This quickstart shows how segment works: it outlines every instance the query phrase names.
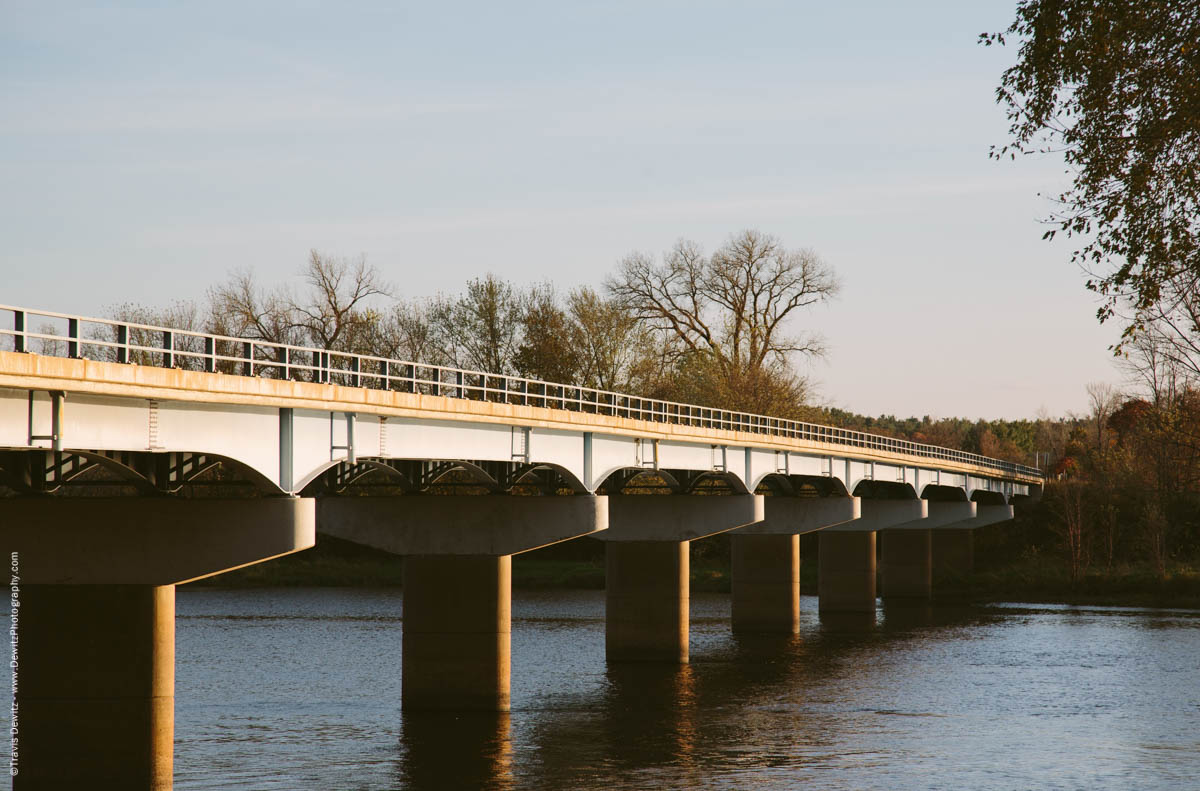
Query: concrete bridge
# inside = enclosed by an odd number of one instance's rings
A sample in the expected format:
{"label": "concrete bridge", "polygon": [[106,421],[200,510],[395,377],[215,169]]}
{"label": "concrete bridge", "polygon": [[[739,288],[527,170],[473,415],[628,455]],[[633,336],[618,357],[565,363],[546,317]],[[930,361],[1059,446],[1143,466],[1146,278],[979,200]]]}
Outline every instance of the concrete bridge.
{"label": "concrete bridge", "polygon": [[965,571],[972,563],[972,530],[1011,518],[1015,500],[1039,495],[1043,479],[1036,469],[977,455],[831,427],[473,371],[0,306],[0,547],[11,556],[19,598],[19,673],[15,696],[19,743],[18,789],[103,783],[132,788],[170,788],[173,744],[174,585],[310,548],[323,533],[404,556],[402,704],[407,710],[509,708],[510,563],[514,554],[585,536],[606,542],[607,660],[688,662],[689,542],[728,531],[732,549],[732,629],[795,632],[799,615],[799,534],[819,531],[819,609],[874,616],[878,556],[884,597],[928,599],[935,565]]}

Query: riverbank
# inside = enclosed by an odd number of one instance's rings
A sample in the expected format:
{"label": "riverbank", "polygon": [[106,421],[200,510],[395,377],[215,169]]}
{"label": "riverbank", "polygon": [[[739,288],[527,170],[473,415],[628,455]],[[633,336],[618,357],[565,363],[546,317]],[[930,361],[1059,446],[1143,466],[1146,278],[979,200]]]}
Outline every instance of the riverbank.
{"label": "riverbank", "polygon": [[[1093,605],[1200,608],[1200,567],[1177,563],[1161,578],[1144,565],[1127,565],[1107,569],[1093,568],[1076,584],[1072,584],[1061,562],[1048,558],[1034,558],[980,570],[967,576],[937,578],[934,587],[936,599]],[[190,584],[199,587],[389,587],[402,585],[402,558],[335,539],[323,538],[319,547]],[[514,556],[512,567],[513,588],[532,590],[559,589],[604,589],[605,581],[604,556],[585,544],[582,548],[558,548]],[[700,592],[727,592],[731,589],[728,559],[720,554],[691,560],[691,589]],[[817,569],[815,561],[801,564],[801,591],[806,594],[817,594]]]}
{"label": "riverbank", "polygon": [[938,598],[970,600],[1117,606],[1200,608],[1200,568],[1192,564],[1173,564],[1162,577],[1146,564],[1132,564],[1090,569],[1076,582],[1071,581],[1062,562],[1053,559],[1039,558],[1018,561],[958,577],[941,578],[935,581],[935,594]]}

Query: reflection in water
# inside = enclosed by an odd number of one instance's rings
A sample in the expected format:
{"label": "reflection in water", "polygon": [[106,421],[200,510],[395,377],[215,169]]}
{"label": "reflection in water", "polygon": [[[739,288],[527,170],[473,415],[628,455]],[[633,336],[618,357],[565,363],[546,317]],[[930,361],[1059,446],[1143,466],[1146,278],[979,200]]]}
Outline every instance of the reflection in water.
{"label": "reflection in water", "polygon": [[506,791],[513,788],[513,760],[509,713],[470,713],[452,714],[420,712],[403,715],[399,742],[401,755],[398,768],[400,787],[414,791],[453,789],[486,789],[490,791]]}
{"label": "reflection in water", "polygon": [[915,599],[884,599],[882,609],[882,628],[885,633],[904,632],[934,625],[934,606],[930,601]]}
{"label": "reflection in water", "polygon": [[394,592],[292,591],[182,592],[179,600],[176,719],[176,789],[457,789],[621,791],[636,789],[842,789],[1187,788],[1200,771],[1196,725],[1200,702],[1200,612],[1058,607],[884,606],[876,619],[818,617],[815,598],[804,597],[800,635],[730,634],[727,597],[705,595],[692,598],[692,665],[605,663],[602,592],[552,592],[514,596],[512,715],[405,715],[399,704],[400,625]]}
{"label": "reflection in water", "polygon": [[849,612],[821,612],[819,618],[822,631],[834,633],[868,633],[874,631],[876,624],[876,612],[867,613]]}
{"label": "reflection in water", "polygon": [[688,764],[696,743],[696,709],[695,676],[692,666],[651,663],[613,663],[607,670],[603,701],[609,749],[615,765],[628,767],[649,766],[665,763]]}

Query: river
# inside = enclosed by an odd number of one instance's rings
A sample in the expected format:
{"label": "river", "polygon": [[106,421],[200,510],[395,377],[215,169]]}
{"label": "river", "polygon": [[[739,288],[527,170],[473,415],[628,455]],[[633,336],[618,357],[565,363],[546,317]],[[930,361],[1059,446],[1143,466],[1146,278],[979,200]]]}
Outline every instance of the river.
{"label": "river", "polygon": [[1005,604],[882,608],[872,623],[819,621],[814,597],[802,599],[802,632],[794,637],[731,635],[728,595],[693,596],[690,666],[605,665],[602,591],[515,592],[513,601],[512,711],[509,715],[406,716],[400,709],[401,592],[393,589],[180,589],[177,596],[177,635],[175,787],[178,791],[239,788],[332,791],[343,789],[579,789],[588,791],[702,789],[1200,789],[1200,611]]}
{"label": "river", "polygon": [[200,789],[743,789],[1093,789],[1200,788],[1200,611],[1005,605],[881,609],[874,624],[820,622],[815,599],[805,597],[799,636],[732,636],[727,595],[693,596],[690,666],[605,665],[603,593],[582,591],[516,592],[513,603],[511,715],[405,716],[400,709],[401,592],[371,589],[182,590],[178,593],[175,789]]}

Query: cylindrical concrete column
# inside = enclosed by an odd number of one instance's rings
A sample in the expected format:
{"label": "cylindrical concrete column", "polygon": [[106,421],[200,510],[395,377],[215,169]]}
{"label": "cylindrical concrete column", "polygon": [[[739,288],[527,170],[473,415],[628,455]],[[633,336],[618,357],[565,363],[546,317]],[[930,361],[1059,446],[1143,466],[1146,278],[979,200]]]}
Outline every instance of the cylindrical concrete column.
{"label": "cylindrical concrete column", "polygon": [[685,541],[608,541],[606,545],[606,656],[609,661],[658,661],[688,663],[689,611],[689,543]]}
{"label": "cylindrical concrete column", "polygon": [[174,691],[174,586],[124,585],[21,585],[18,624],[19,659],[15,680],[17,773],[13,780],[13,789],[106,788],[169,790],[172,784]]}
{"label": "cylindrical concrete column", "polygon": [[511,556],[462,555],[407,556],[404,561],[402,638],[402,704],[405,710],[478,711],[506,711],[510,710]]}
{"label": "cylindrical concrete column", "polygon": [[735,631],[796,633],[799,629],[800,563],[799,535],[758,535],[733,533],[731,537],[731,557],[732,627]]}
{"label": "cylindrical concrete column", "polygon": [[841,612],[874,613],[876,608],[876,533],[871,531],[846,531],[832,532],[820,531],[818,571],[819,609],[823,612]]}
{"label": "cylindrical concrete column", "polygon": [[910,598],[927,599],[931,597],[932,581],[932,570],[931,529],[904,529],[883,531],[882,560],[883,566],[882,581],[884,598]]}
{"label": "cylindrical concrete column", "polygon": [[961,576],[971,573],[974,569],[974,551],[973,547],[974,529],[937,529],[933,532],[932,551],[934,573],[939,576]]}

